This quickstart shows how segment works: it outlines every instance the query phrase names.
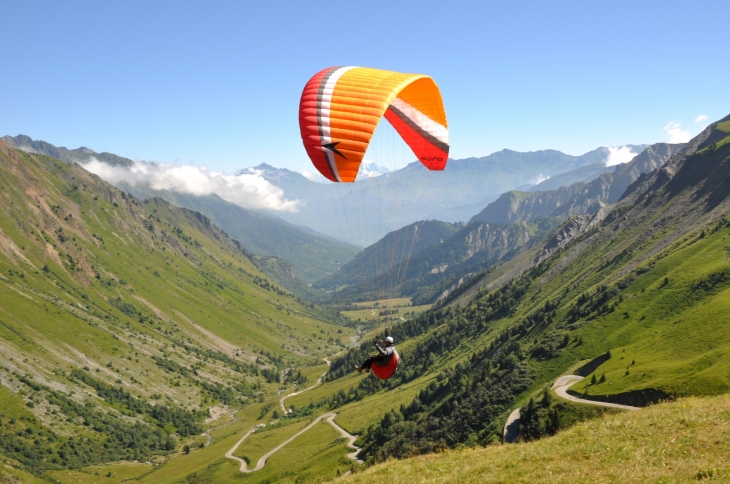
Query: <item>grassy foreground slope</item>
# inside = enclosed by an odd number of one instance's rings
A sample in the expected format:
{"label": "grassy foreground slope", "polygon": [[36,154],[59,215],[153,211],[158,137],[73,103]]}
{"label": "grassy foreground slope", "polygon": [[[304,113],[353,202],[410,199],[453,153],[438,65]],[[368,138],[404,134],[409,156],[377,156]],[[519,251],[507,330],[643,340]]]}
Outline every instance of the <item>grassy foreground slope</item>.
{"label": "grassy foreground slope", "polygon": [[717,481],[727,482],[730,478],[730,464],[726,458],[730,453],[730,395],[716,397],[687,398],[646,408],[640,412],[626,412],[579,424],[555,436],[530,443],[487,447],[434,454],[380,464],[347,478],[344,482],[365,483],[384,481],[396,483],[465,483],[469,482],[492,483],[547,483],[622,482],[627,483]]}
{"label": "grassy foreground slope", "polygon": [[53,158],[14,150],[0,141],[0,311],[0,452],[35,474],[120,460],[143,460],[173,454],[185,444],[195,445],[208,417],[215,420],[224,409],[256,407],[260,401],[276,398],[286,368],[317,364],[318,357],[336,353],[355,331],[323,322],[315,309],[270,282],[257,268],[248,252],[203,216],[156,199],[144,203],[125,195],[75,164],[67,164]]}

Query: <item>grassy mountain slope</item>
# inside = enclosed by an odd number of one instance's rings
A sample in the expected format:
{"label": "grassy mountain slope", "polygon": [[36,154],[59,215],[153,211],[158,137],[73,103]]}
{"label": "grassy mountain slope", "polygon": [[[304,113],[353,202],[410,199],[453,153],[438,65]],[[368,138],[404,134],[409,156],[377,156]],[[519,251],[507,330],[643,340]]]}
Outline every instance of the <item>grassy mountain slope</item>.
{"label": "grassy mountain slope", "polygon": [[[244,209],[215,195],[201,196],[153,189],[148,186],[139,186],[121,182],[116,186],[142,200],[159,197],[175,205],[202,213],[244,246],[255,255],[270,256],[286,259],[295,265],[294,279],[300,278],[306,285],[334,271],[351,260],[362,248],[326,236],[306,227],[295,226],[280,219]],[[13,137],[7,136],[2,138],[10,147],[34,153],[47,155],[68,163],[87,163],[92,157],[113,166],[133,166],[132,160],[110,153],[98,153],[86,147],[71,150],[22,135]],[[296,281],[286,279],[291,287],[300,285]]]}
{"label": "grassy mountain slope", "polygon": [[175,207],[157,198],[144,203],[131,198],[76,165],[45,156],[14,150],[0,141],[0,198],[5,209],[0,214],[0,394],[0,452],[38,473],[123,459],[134,460],[175,453],[186,442],[193,444],[210,412],[216,416],[223,406],[247,408],[276,395],[284,367],[307,367],[318,355],[336,353],[341,347],[335,339],[348,338],[354,331],[323,322],[313,306],[303,306],[298,299],[269,281],[257,268],[248,252],[201,214]]}
{"label": "grassy mountain slope", "polygon": [[391,232],[374,244],[368,247],[338,271],[316,282],[313,287],[327,291],[332,291],[345,286],[357,286],[360,291],[366,291],[366,284],[382,272],[388,272],[392,270],[397,273],[404,269],[406,259],[415,256],[428,247],[441,244],[448,239],[463,226],[459,224],[454,224],[433,220],[415,223]]}
{"label": "grassy mountain slope", "polygon": [[176,205],[196,211],[205,215],[255,255],[270,256],[286,259],[296,267],[293,279],[299,278],[306,283],[311,283],[338,269],[352,260],[361,249],[360,247],[322,235],[303,230],[283,220],[244,209],[215,195],[202,196],[153,190],[148,188],[119,185],[126,191],[141,199],[160,197]]}
{"label": "grassy mountain slope", "polygon": [[[639,178],[616,205],[587,217],[585,222],[570,220],[542,247],[521,258],[526,268],[492,286],[483,285],[467,299],[450,306],[448,301],[429,312],[390,328],[404,354],[402,368],[387,382],[353,376],[350,368],[370,351],[368,343],[333,362],[328,381],[318,392],[330,408],[340,408],[341,418],[392,408],[379,421],[368,423],[353,418],[353,425],[362,425],[364,455],[374,461],[498,441],[506,415],[517,406],[523,405],[556,377],[580,366],[587,379],[572,388],[587,397],[642,405],[662,399],[694,395],[715,395],[729,391],[730,339],[725,316],[730,308],[730,259],[727,254],[730,225],[723,217],[730,212],[730,117],[712,125],[660,168]],[[561,428],[550,412],[540,417],[546,430]],[[478,277],[489,280],[492,273]]]}
{"label": "grassy mountain slope", "polygon": [[503,194],[471,219],[471,222],[483,221],[495,223],[512,223],[532,220],[538,218],[564,218],[578,214],[593,213],[604,203],[615,203],[632,183],[641,175],[662,166],[670,157],[682,148],[685,144],[674,144],[658,143],[645,149],[630,162],[616,166],[610,173],[604,173],[589,182],[578,182],[552,190],[524,192],[511,191]]}
{"label": "grassy mountain slope", "polygon": [[[471,276],[511,258],[544,240],[558,225],[555,221],[548,220],[505,225],[501,224],[480,223],[470,224],[451,234],[438,232],[435,237],[428,236],[420,250],[409,258],[404,257],[391,263],[389,257],[402,254],[406,256],[413,236],[404,232],[422,226],[420,222],[389,235],[363,252],[369,257],[359,257],[340,271],[315,284],[315,287],[336,291],[331,296],[337,300],[369,300],[399,297],[411,297],[416,305],[432,303],[446,296]],[[459,227],[442,222],[426,222],[434,226]],[[419,235],[418,243],[423,242]],[[395,246],[394,239],[400,244]]]}

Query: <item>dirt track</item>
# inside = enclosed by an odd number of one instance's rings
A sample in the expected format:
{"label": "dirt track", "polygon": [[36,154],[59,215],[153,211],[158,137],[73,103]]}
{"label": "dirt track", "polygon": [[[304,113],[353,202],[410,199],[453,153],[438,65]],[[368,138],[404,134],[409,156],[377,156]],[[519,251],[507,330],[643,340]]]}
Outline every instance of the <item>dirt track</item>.
{"label": "dirt track", "polygon": [[[350,434],[333,421],[338,415],[334,413],[327,413],[318,417],[303,429],[261,457],[253,469],[248,469],[246,462],[242,459],[232,455],[254,430],[249,430],[224,456],[240,463],[240,471],[246,473],[251,473],[262,469],[265,465],[269,457],[321,421],[323,418],[344,437],[348,439],[347,446],[355,450],[347,456],[347,457],[359,463],[363,462],[356,457],[361,449],[355,446],[354,443],[357,437]],[[318,379],[314,385],[304,390],[285,396],[280,399],[280,406],[286,415],[286,408],[284,405],[284,400],[289,397],[303,393],[319,386],[326,372],[325,371]],[[324,360],[329,367],[330,362],[326,357]]]}

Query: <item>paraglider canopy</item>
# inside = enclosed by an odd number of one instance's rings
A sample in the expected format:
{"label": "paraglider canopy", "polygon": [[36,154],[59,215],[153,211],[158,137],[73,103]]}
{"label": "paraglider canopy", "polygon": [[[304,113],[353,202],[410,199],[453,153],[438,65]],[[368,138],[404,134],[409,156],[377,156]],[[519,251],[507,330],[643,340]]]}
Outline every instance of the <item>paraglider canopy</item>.
{"label": "paraglider canopy", "polygon": [[429,76],[418,74],[408,74],[362,67],[332,67],[321,71],[311,78],[304,88],[300,102],[299,113],[300,130],[305,148],[314,165],[323,176],[334,182],[354,182],[361,163],[376,128],[383,117],[387,119],[411,149],[421,163],[431,170],[443,170],[447,162],[449,147],[448,127],[440,89]]}

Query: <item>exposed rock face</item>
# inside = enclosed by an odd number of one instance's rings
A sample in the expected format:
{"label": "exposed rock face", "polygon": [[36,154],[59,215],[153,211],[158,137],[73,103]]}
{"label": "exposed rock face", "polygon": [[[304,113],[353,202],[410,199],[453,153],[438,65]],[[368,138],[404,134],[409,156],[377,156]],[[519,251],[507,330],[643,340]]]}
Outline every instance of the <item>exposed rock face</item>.
{"label": "exposed rock face", "polygon": [[464,237],[465,250],[461,258],[462,261],[468,259],[485,250],[500,251],[506,251],[515,246],[523,246],[530,242],[529,228],[525,225],[521,225],[516,227],[506,226],[497,226],[486,223],[478,226]]}
{"label": "exposed rock face", "polygon": [[646,173],[660,167],[685,145],[659,143],[649,147],[628,163],[617,166],[612,173],[605,173],[589,183],[578,182],[567,187],[562,187],[557,190],[541,191],[532,193],[511,191],[504,194],[490,204],[481,212],[472,218],[471,222],[480,221],[505,224],[545,218],[558,217],[566,218],[574,215],[595,213],[604,204],[610,204],[619,200],[630,184],[637,180],[642,173]]}

